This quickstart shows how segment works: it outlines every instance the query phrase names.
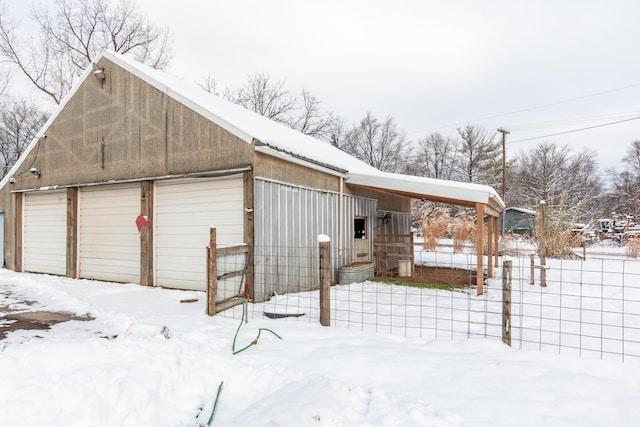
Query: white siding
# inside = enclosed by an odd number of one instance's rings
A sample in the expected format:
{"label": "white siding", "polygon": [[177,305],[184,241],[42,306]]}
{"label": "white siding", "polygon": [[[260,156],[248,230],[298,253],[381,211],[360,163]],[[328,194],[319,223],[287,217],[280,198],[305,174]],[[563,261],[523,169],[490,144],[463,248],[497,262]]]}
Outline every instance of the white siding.
{"label": "white siding", "polygon": [[66,275],[66,191],[51,191],[40,193],[25,193],[23,207],[24,211],[23,258],[23,271],[62,275]]}
{"label": "white siding", "polygon": [[210,226],[216,226],[218,244],[234,244],[243,243],[244,232],[243,187],[242,174],[228,177],[212,179],[194,179],[157,182],[155,192],[155,285],[174,288],[200,290],[206,290],[206,248],[209,244]]}
{"label": "white siding", "polygon": [[79,265],[80,277],[94,279],[121,282],[131,282],[138,283],[140,276],[140,238],[135,222],[141,208],[141,193],[139,184],[131,185],[106,185],[81,189],[79,200]]}

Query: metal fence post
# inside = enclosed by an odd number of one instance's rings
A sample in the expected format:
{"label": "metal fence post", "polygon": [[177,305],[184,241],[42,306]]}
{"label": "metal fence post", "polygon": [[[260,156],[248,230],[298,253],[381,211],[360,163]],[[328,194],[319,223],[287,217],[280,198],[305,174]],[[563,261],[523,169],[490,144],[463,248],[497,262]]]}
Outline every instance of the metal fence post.
{"label": "metal fence post", "polygon": [[502,341],[511,347],[511,301],[512,279],[512,261],[506,259],[503,263],[502,279],[503,285],[503,302],[502,325]]}
{"label": "metal fence post", "polygon": [[327,236],[321,236],[318,237],[319,243],[319,250],[320,268],[319,272],[320,284],[320,324],[323,326],[330,326],[330,287],[331,277],[330,273],[331,269],[330,248],[330,241]]}

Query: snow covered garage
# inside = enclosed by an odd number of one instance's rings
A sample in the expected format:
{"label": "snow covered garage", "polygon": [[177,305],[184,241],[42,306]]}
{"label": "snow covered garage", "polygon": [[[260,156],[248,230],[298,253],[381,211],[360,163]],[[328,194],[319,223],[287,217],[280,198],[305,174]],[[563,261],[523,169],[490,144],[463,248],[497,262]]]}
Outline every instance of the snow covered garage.
{"label": "snow covered garage", "polygon": [[[295,285],[299,291],[317,286],[317,234],[330,235],[333,247],[332,272],[336,280],[340,266],[373,260],[375,236],[385,234],[409,234],[411,197],[429,198],[475,207],[482,216],[496,217],[503,207],[499,196],[488,187],[382,173],[330,145],[300,133],[203,91],[200,87],[148,67],[122,55],[106,51],[95,61],[104,71],[104,78],[89,67],[0,185],[0,210],[5,213],[5,258],[8,269],[174,288],[202,290],[206,285],[206,251],[210,226],[216,225],[218,245],[247,245],[246,279],[255,301]],[[480,253],[478,270],[483,267]]]}

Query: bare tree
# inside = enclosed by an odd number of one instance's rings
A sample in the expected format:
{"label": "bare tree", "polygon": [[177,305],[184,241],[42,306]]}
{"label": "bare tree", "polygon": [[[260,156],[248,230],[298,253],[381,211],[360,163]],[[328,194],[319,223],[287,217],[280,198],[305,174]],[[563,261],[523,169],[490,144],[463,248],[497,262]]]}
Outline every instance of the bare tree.
{"label": "bare tree", "polygon": [[[6,95],[9,87],[10,86],[11,74],[9,70],[3,67],[4,68],[0,68],[0,103],[2,99]],[[0,15],[2,13],[1,9],[0,11]]]}
{"label": "bare tree", "polygon": [[135,0],[121,0],[116,3],[105,0],[56,0],[52,11],[45,6],[34,7],[31,16],[38,28],[37,36],[22,37],[18,33],[18,25],[7,17],[6,13],[0,14],[0,54],[24,75],[34,87],[58,104],[69,91],[78,77],[104,48],[133,55],[137,60],[159,69],[166,68],[171,58],[171,38],[168,28],[162,28],[152,24],[139,13]]}
{"label": "bare tree", "polygon": [[605,214],[610,214],[616,212],[640,216],[640,140],[636,140],[627,148],[626,153],[622,160],[625,168],[622,172],[618,172],[613,168],[607,171],[611,177],[611,186],[610,190],[606,195],[606,205],[608,210]]}
{"label": "bare tree", "polygon": [[411,154],[404,132],[398,128],[393,118],[389,116],[382,122],[373,116],[371,112],[367,112],[364,118],[347,133],[344,144],[341,148],[348,153],[370,165],[382,171],[391,172],[404,172],[407,167],[407,160]]}
{"label": "bare tree", "polygon": [[345,142],[347,132],[346,123],[344,119],[339,116],[335,116],[333,121],[330,127],[327,138],[329,143],[335,147],[342,148]]}
{"label": "bare tree", "polygon": [[636,217],[640,216],[640,190],[640,177],[627,170],[618,173],[614,170],[609,170],[611,177],[612,175],[611,189],[605,196],[607,211],[603,214],[608,215],[614,212],[635,215]]}
{"label": "bare tree", "polygon": [[500,149],[500,143],[495,139],[496,133],[491,134],[479,125],[468,125],[457,129],[460,139],[460,147],[458,156],[457,167],[460,180],[467,182],[472,182],[496,186],[501,176]]}
{"label": "bare tree", "polygon": [[321,109],[320,101],[306,89],[302,88],[301,94],[302,106],[293,117],[289,121],[289,126],[303,133],[323,140],[328,139],[332,131],[335,118],[331,112],[326,112]]}
{"label": "bare tree", "polygon": [[211,73],[209,73],[202,82],[196,82],[202,89],[217,96],[220,96],[220,93],[218,89],[218,83]]}
{"label": "bare tree", "polygon": [[242,87],[235,91],[229,91],[229,100],[261,115],[275,121],[286,124],[290,123],[290,117],[297,107],[297,102],[296,98],[285,86],[285,80],[272,81],[270,74],[257,72],[247,77]]}
{"label": "bare tree", "polygon": [[636,140],[631,143],[630,147],[627,148],[626,154],[622,159],[627,168],[634,174],[640,177],[640,140]]}
{"label": "bare tree", "polygon": [[515,169],[511,179],[519,184],[509,196],[513,203],[523,206],[534,207],[539,200],[545,200],[550,207],[562,203],[566,210],[568,215],[576,219],[585,220],[598,214],[603,186],[597,171],[596,152],[586,150],[577,154],[571,151],[566,145],[559,148],[556,144],[545,142],[518,156]]}
{"label": "bare tree", "polygon": [[[285,80],[273,80],[269,74],[257,72],[248,76],[242,87],[236,90],[225,88],[222,94],[224,98],[270,119],[288,126],[305,134],[324,140],[330,140],[340,125],[333,113],[325,111],[321,108],[321,103],[318,98],[313,95],[303,87],[298,95],[287,88]],[[220,96],[217,82],[210,74],[203,83],[199,83],[203,89]]]}
{"label": "bare tree", "polygon": [[0,178],[3,178],[36,135],[47,119],[47,115],[32,102],[26,99],[22,99],[12,102],[6,103],[0,112]]}
{"label": "bare tree", "polygon": [[418,140],[416,153],[413,164],[411,168],[411,173],[416,175],[439,179],[450,179],[453,177],[457,159],[458,150],[457,141],[449,137],[445,137],[439,133],[432,133]]}

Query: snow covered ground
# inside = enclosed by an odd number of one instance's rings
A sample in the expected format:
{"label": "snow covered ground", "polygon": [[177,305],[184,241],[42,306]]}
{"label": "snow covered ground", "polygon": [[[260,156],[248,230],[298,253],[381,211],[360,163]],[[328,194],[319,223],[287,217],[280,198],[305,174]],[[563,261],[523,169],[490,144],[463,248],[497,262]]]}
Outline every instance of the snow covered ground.
{"label": "snow covered ground", "polygon": [[[586,359],[511,348],[494,339],[435,340],[332,327],[327,329],[314,322],[269,319],[253,316],[237,336],[237,349],[252,342],[261,328],[268,328],[281,337],[263,331],[257,344],[234,356],[231,349],[239,320],[226,316],[206,317],[204,294],[21,273],[0,269],[0,290],[11,292],[4,300],[15,310],[62,310],[80,314],[90,313],[96,320],[86,322],[72,321],[53,326],[50,331],[18,331],[0,342],[0,426],[195,426],[207,424],[220,382],[224,382],[212,426],[231,426],[634,426],[640,418],[640,364]],[[20,299],[38,300],[35,306],[22,305]],[[163,326],[169,330],[170,339],[160,333]],[[198,297],[198,302],[180,302]]]}

